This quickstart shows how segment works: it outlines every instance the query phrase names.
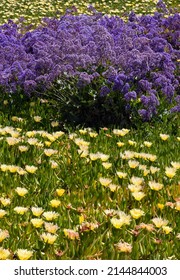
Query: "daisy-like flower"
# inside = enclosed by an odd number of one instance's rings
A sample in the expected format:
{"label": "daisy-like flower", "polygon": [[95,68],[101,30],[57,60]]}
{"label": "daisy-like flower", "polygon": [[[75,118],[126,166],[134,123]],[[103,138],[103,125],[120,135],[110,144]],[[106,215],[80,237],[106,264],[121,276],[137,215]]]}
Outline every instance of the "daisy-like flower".
{"label": "daisy-like flower", "polygon": [[152,146],[152,142],[146,141],[144,141],[144,146],[148,147],[148,148]]}
{"label": "daisy-like flower", "polygon": [[160,138],[164,141],[166,141],[169,137],[169,135],[165,134],[160,134]]}
{"label": "daisy-like flower", "polygon": [[168,222],[168,220],[163,220],[162,218],[158,217],[157,218],[153,218],[152,221],[155,225],[158,229],[159,228],[163,226],[167,226]]}
{"label": "daisy-like flower", "polygon": [[9,232],[6,230],[4,230],[0,229],[0,241],[1,243],[4,239],[9,237]]}
{"label": "daisy-like flower", "polygon": [[118,185],[114,184],[109,184],[108,187],[112,192],[114,192],[120,187]]}
{"label": "daisy-like flower", "polygon": [[9,165],[4,164],[1,164],[0,168],[1,166],[1,171],[5,172],[9,170]]}
{"label": "daisy-like flower", "polygon": [[166,167],[165,169],[165,173],[167,177],[171,179],[172,178],[176,175],[176,168],[172,167]]}
{"label": "daisy-like flower", "polygon": [[139,218],[145,214],[144,211],[143,211],[139,209],[133,208],[135,209],[131,209],[130,212],[131,216],[135,219],[138,219]]}
{"label": "daisy-like flower", "polygon": [[50,205],[55,208],[57,208],[61,203],[61,201],[56,199],[54,199],[50,201]]}
{"label": "daisy-like flower", "polygon": [[32,221],[31,222],[35,228],[39,228],[42,227],[42,226],[44,222],[41,218],[34,218],[30,220]]}
{"label": "daisy-like flower", "polygon": [[64,192],[65,194],[65,189],[61,188],[57,189],[56,188],[56,192],[59,197],[63,196]]}
{"label": "daisy-like flower", "polygon": [[31,207],[31,210],[34,216],[38,217],[43,213],[44,209],[40,207]]}
{"label": "daisy-like flower", "polygon": [[19,214],[21,215],[25,214],[28,210],[28,209],[29,208],[25,207],[18,206],[14,208],[14,211]]}
{"label": "daisy-like flower", "polygon": [[93,132],[89,132],[90,137],[93,138],[97,137],[98,135],[98,133]]}
{"label": "daisy-like flower", "polygon": [[30,251],[26,249],[18,249],[16,252],[17,255],[20,260],[27,260],[31,258],[33,254],[33,251]]}
{"label": "daisy-like flower", "polygon": [[18,148],[20,152],[24,152],[28,151],[28,147],[23,145],[19,145],[21,146],[18,146]]}
{"label": "daisy-like flower", "polygon": [[33,145],[32,146],[37,144],[38,143],[38,139],[36,138],[29,138],[27,141],[29,145]]}
{"label": "daisy-like flower", "polygon": [[15,190],[18,195],[22,197],[26,195],[28,192],[29,191],[25,188],[17,187]]}
{"label": "daisy-like flower", "polygon": [[161,190],[163,188],[163,184],[153,181],[149,181],[148,183],[151,189],[157,191]]}
{"label": "daisy-like flower", "polygon": [[59,126],[59,122],[57,121],[52,121],[51,124],[52,127],[56,127]]}
{"label": "daisy-like flower", "polygon": [[115,245],[116,249],[121,252],[127,253],[131,253],[132,251],[132,245],[128,243],[120,241],[121,242],[119,242],[116,244]]}
{"label": "daisy-like flower", "polygon": [[112,225],[116,228],[119,229],[124,225],[126,224],[125,221],[125,219],[121,218],[117,218],[113,217],[111,220]]}
{"label": "daisy-like flower", "polygon": [[66,237],[72,240],[79,239],[79,233],[73,230],[69,229],[64,229],[63,231]]}
{"label": "daisy-like flower", "polygon": [[11,173],[16,173],[18,171],[19,167],[15,165],[10,165],[9,164],[8,169]]}
{"label": "daisy-like flower", "polygon": [[21,140],[17,138],[13,137],[7,137],[6,140],[9,146],[12,146],[18,144]]}
{"label": "daisy-like flower", "polygon": [[109,159],[109,155],[108,155],[101,153],[98,152],[99,159],[102,159],[100,160],[104,162],[107,161]]}
{"label": "daisy-like flower", "polygon": [[46,231],[52,234],[55,234],[59,228],[56,224],[46,222],[44,223],[45,229]]}
{"label": "daisy-like flower", "polygon": [[99,227],[99,225],[96,221],[96,223],[90,222],[83,222],[80,227],[80,229],[82,232],[87,231],[93,231]]}
{"label": "daisy-like flower", "polygon": [[23,168],[19,167],[18,166],[17,173],[20,175],[28,174],[27,173]]}
{"label": "daisy-like flower", "polygon": [[101,185],[106,187],[110,185],[109,184],[113,181],[109,178],[101,178],[103,177],[99,178],[99,183],[100,181]]}
{"label": "daisy-like flower", "polygon": [[118,148],[119,147],[121,147],[125,145],[123,142],[119,141],[117,143]]}
{"label": "daisy-like flower", "polygon": [[43,233],[41,236],[41,237],[44,242],[52,245],[56,240],[57,239],[57,235],[52,234],[48,232],[49,233]]}
{"label": "daisy-like flower", "polygon": [[0,260],[7,260],[8,259],[10,255],[10,251],[7,249],[3,249],[5,248],[0,247]]}
{"label": "daisy-like flower", "polygon": [[87,157],[89,153],[87,149],[82,149],[82,146],[81,149],[79,149],[77,150],[80,155],[81,158],[83,158]]}
{"label": "daisy-like flower", "polygon": [[99,159],[99,154],[98,153],[94,154],[96,153],[89,153],[89,156],[92,161],[94,161],[98,159]]}
{"label": "daisy-like flower", "polygon": [[161,211],[163,209],[165,205],[161,203],[158,203],[157,206]]}
{"label": "daisy-like flower", "polygon": [[172,228],[168,226],[162,226],[162,229],[165,234],[168,234],[173,231],[173,228]]}
{"label": "daisy-like flower", "polygon": [[8,198],[0,197],[0,202],[1,202],[3,206],[8,206],[11,202],[12,201]]}
{"label": "daisy-like flower", "polygon": [[132,195],[135,199],[135,200],[139,201],[143,199],[145,197],[145,193],[143,192],[133,192]]}
{"label": "daisy-like flower", "polygon": [[58,150],[50,149],[44,149],[44,154],[49,157],[53,155],[58,153]]}
{"label": "daisy-like flower", "polygon": [[171,165],[176,169],[180,169],[180,162],[175,162],[171,161]]}
{"label": "daisy-like flower", "polygon": [[140,185],[129,184],[128,187],[128,188],[132,193],[136,192],[140,192],[142,190],[142,186]]}
{"label": "daisy-like flower", "polygon": [[136,141],[128,140],[129,145],[134,146],[138,145],[137,144]]}
{"label": "daisy-like flower", "polygon": [[141,224],[137,226],[140,228],[145,229],[150,232],[154,231],[154,225],[153,224],[149,224],[141,223]]}
{"label": "daisy-like flower", "polygon": [[139,163],[138,161],[134,160],[130,160],[129,159],[128,164],[130,168],[134,168],[138,167]]}
{"label": "daisy-like flower", "polygon": [[143,184],[144,182],[144,178],[138,177],[133,176],[132,178],[131,176],[130,182],[136,186],[139,186]]}
{"label": "daisy-like flower", "polygon": [[48,221],[51,221],[57,218],[59,215],[58,213],[52,211],[48,211],[43,213],[43,217]]}
{"label": "daisy-like flower", "polygon": [[50,160],[51,168],[54,169],[58,168],[58,163],[56,161]]}
{"label": "daisy-like flower", "polygon": [[28,166],[30,165],[26,165],[25,168],[27,172],[32,174],[36,172],[37,168],[38,167],[32,166],[34,165]]}
{"label": "daisy-like flower", "polygon": [[26,136],[28,137],[31,137],[35,136],[36,132],[37,131],[30,131],[26,132]]}
{"label": "daisy-like flower", "polygon": [[117,174],[119,178],[126,178],[127,177],[127,173],[123,172],[117,171]]}
{"label": "daisy-like flower", "polygon": [[102,164],[105,169],[108,169],[112,167],[112,163],[107,162],[103,162]]}
{"label": "daisy-like flower", "polygon": [[2,209],[0,209],[0,218],[3,218],[7,213],[8,212]]}
{"label": "daisy-like flower", "polygon": [[159,171],[161,169],[153,166],[150,167],[150,172],[153,174]]}
{"label": "daisy-like flower", "polygon": [[125,129],[120,129],[122,130],[117,129],[113,129],[112,133],[113,131],[113,135],[114,134],[118,136],[124,136],[131,130]]}
{"label": "daisy-like flower", "polygon": [[33,118],[35,122],[40,122],[42,119],[42,117],[38,116],[34,116]]}
{"label": "daisy-like flower", "polygon": [[180,201],[177,201],[175,204],[175,208],[176,210],[180,211]]}

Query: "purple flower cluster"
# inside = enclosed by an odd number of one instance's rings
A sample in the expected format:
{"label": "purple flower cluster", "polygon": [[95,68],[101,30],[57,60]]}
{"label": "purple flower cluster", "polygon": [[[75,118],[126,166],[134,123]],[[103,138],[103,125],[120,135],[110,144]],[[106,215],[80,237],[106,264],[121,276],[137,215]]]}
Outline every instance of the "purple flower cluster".
{"label": "purple flower cluster", "polygon": [[[128,22],[124,22],[120,17],[103,15],[93,11],[93,15],[75,15],[67,13],[59,19],[45,19],[43,24],[31,32],[21,33],[17,25],[11,21],[6,24],[0,26],[0,84],[7,92],[16,93],[19,88],[27,95],[30,96],[38,92],[43,92],[50,88],[54,82],[64,74],[70,77],[78,77],[80,85],[89,84],[100,76],[106,81],[98,94],[101,96],[106,96],[112,91],[117,91],[125,100],[129,104],[135,100],[139,99],[142,103],[138,113],[145,120],[149,120],[157,111],[161,97],[166,98],[168,102],[174,104],[170,112],[179,112],[180,104],[178,96],[179,84],[179,72],[178,63],[180,54],[179,47],[180,27],[179,29],[180,15],[176,14],[166,16],[161,12],[157,12],[152,16],[149,15],[137,16],[132,12],[129,16]],[[164,9],[166,14],[169,14],[166,8],[160,0],[159,8]]]}

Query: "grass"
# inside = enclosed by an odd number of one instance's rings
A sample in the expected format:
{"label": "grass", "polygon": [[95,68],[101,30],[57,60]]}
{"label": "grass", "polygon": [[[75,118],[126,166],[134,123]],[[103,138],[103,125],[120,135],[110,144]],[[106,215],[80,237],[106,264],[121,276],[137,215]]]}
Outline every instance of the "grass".
{"label": "grass", "polygon": [[[180,183],[179,179],[180,157],[179,151],[180,137],[179,131],[172,129],[172,125],[166,126],[155,126],[145,125],[142,129],[126,131],[101,128],[98,133],[90,129],[81,128],[63,131],[58,126],[57,119],[53,119],[53,113],[48,104],[42,100],[32,102],[23,106],[20,112],[15,114],[7,102],[1,106],[0,115],[0,171],[1,175],[0,190],[0,225],[4,238],[0,238],[2,248],[8,250],[8,259],[25,258],[20,255],[18,249],[27,249],[30,253],[27,258],[38,259],[164,259],[180,257],[178,248],[180,220],[179,215]],[[169,223],[158,226],[153,219],[159,217]],[[32,211],[32,207],[42,208],[42,214],[35,216]],[[143,215],[137,218],[132,209],[142,210]],[[167,173],[166,167],[173,167]],[[24,153],[21,146],[26,147]],[[125,177],[121,178],[123,174],[117,172],[123,172]],[[142,195],[142,200],[136,200]],[[51,216],[57,213],[57,218]],[[33,171],[32,166],[38,168]],[[52,233],[49,237],[46,232]],[[1,251],[0,258],[4,256]],[[167,134],[167,139],[162,134]],[[25,207],[19,209],[15,207]]]}

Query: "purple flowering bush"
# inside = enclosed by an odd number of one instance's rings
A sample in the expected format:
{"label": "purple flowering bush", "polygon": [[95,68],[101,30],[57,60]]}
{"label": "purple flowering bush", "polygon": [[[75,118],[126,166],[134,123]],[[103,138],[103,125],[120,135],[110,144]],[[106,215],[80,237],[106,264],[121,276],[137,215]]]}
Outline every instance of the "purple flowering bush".
{"label": "purple flowering bush", "polygon": [[158,6],[159,11],[152,16],[148,15],[138,16],[131,11],[127,23],[117,16],[109,16],[93,11],[92,15],[75,15],[67,13],[59,19],[44,19],[43,23],[33,31],[21,32],[21,28],[12,21],[0,26],[0,77],[1,93],[6,92],[12,98],[22,95],[31,98],[35,96],[46,96],[55,101],[65,121],[73,120],[78,123],[86,122],[90,124],[98,120],[100,124],[129,122],[134,118],[141,118],[144,122],[162,116],[164,111],[175,114],[180,112],[179,69],[179,62],[180,56],[179,45],[180,27],[179,29],[180,15],[176,13],[171,15],[160,0]]}

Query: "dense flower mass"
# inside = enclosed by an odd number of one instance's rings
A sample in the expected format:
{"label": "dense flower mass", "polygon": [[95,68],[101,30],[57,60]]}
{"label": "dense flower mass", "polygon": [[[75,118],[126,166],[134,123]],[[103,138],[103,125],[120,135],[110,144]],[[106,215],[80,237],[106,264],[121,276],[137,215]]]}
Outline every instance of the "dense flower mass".
{"label": "dense flower mass", "polygon": [[78,85],[82,86],[86,85],[99,78],[103,78],[106,84],[101,86],[100,92],[96,92],[102,97],[108,95],[112,91],[119,93],[119,96],[123,97],[127,105],[127,109],[131,108],[131,103],[138,101],[139,103],[138,113],[144,120],[148,120],[157,113],[157,108],[160,102],[160,98],[164,97],[169,103],[172,103],[171,112],[179,112],[180,103],[178,92],[179,87],[178,72],[178,62],[179,57],[178,44],[180,15],[177,13],[170,15],[166,9],[166,14],[155,12],[153,16],[147,15],[138,16],[131,11],[127,22],[123,21],[120,17],[103,15],[93,10],[93,15],[75,15],[67,13],[59,19],[50,19],[46,18],[43,25],[32,31],[21,33],[20,26],[11,21],[6,24],[0,26],[0,84],[4,89],[12,94],[22,89],[25,94],[29,96],[42,92],[51,87],[53,82],[65,75],[69,77],[74,77],[78,78]]}

